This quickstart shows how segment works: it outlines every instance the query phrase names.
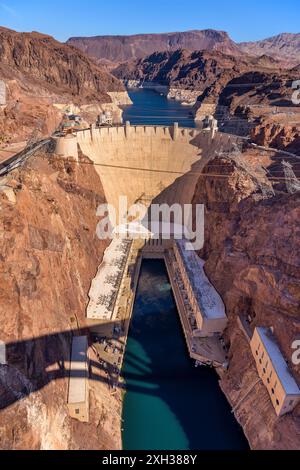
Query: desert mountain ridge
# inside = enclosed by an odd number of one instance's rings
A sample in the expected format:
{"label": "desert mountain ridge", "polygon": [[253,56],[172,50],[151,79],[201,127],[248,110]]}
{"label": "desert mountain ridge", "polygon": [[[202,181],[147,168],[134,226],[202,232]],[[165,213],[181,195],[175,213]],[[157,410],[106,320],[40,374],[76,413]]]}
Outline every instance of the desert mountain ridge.
{"label": "desert mountain ridge", "polygon": [[246,71],[253,70],[257,70],[269,72],[271,70],[281,70],[281,62],[268,56],[254,57],[238,57],[217,51],[200,50],[196,51],[191,51],[187,49],[179,49],[175,51],[156,52],[142,59],[129,61],[121,64],[114,68],[112,72],[116,77],[122,80],[132,80],[158,82],[163,85],[189,89],[203,90],[207,85],[219,80],[225,73],[230,77],[236,76]]}
{"label": "desert mountain ridge", "polygon": [[227,32],[210,29],[204,30],[193,30],[182,32],[128,35],[83,37],[72,37],[66,43],[73,45],[98,61],[107,61],[118,63],[136,59],[140,59],[155,52],[172,51],[179,49],[217,51],[236,56],[249,55],[257,57],[266,55],[281,61],[287,67],[300,64],[300,33],[284,33],[259,41],[236,43]]}
{"label": "desert mountain ridge", "polygon": [[276,59],[284,61],[288,64],[292,65],[293,64],[297,65],[300,64],[300,33],[282,33],[280,34],[260,41],[248,42],[243,42],[239,44],[239,48],[244,52],[248,54],[256,56],[264,54],[271,56]]}
{"label": "desert mountain ridge", "polygon": [[125,36],[107,36],[85,37],[74,37],[69,39],[66,43],[74,46],[83,51],[88,55],[99,60],[108,60],[114,62],[124,62],[133,59],[139,59],[155,52],[170,51],[174,51],[178,49],[201,50],[214,50],[235,55],[242,54],[238,47],[225,31],[219,31],[210,29],[204,30],[194,30],[183,32],[179,32],[155,34],[141,34]]}

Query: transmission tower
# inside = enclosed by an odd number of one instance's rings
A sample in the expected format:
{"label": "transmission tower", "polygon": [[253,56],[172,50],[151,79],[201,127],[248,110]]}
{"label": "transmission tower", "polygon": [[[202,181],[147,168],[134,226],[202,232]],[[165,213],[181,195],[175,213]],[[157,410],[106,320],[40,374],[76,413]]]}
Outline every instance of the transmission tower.
{"label": "transmission tower", "polygon": [[262,193],[264,198],[267,199],[268,199],[275,196],[275,192],[273,186],[271,185],[269,186],[268,184],[260,182],[258,182],[258,184]]}
{"label": "transmission tower", "polygon": [[288,193],[290,194],[294,194],[300,191],[300,182],[297,178],[293,170],[293,169],[292,165],[288,162],[284,161],[282,161],[283,168],[285,176],[285,181]]}
{"label": "transmission tower", "polygon": [[35,144],[39,141],[42,130],[42,129],[44,122],[44,121],[41,117],[40,120],[39,118],[35,127],[31,133],[27,142],[26,148],[27,147],[29,150]]}

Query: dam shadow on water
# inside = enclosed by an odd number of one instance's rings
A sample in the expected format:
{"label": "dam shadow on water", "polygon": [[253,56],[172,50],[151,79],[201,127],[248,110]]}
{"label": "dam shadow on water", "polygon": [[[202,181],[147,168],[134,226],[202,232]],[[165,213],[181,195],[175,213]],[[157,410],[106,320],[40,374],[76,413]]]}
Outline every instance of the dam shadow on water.
{"label": "dam shadow on water", "polygon": [[143,262],[125,356],[123,372],[127,388],[124,401],[123,414],[123,450],[236,450],[249,448],[241,427],[237,423],[227,401],[218,384],[218,377],[214,370],[205,367],[195,368],[194,363],[189,357],[180,321],[164,261],[156,260],[147,260]]}

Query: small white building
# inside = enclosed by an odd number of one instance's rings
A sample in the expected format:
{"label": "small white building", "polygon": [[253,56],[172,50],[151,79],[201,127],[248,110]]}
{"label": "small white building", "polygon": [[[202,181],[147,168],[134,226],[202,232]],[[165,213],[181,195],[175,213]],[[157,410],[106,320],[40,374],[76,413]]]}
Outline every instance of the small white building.
{"label": "small white building", "polygon": [[70,371],[68,401],[68,408],[71,417],[82,422],[89,422],[89,402],[88,379],[88,341],[87,336],[74,336],[72,342],[72,347],[70,369]]}
{"label": "small white building", "polygon": [[206,131],[211,132],[212,136],[213,139],[215,135],[218,130],[218,121],[212,116],[214,115],[206,115],[202,122],[203,127],[203,131]]}
{"label": "small white building", "polygon": [[194,336],[199,336],[206,337],[213,336],[217,334],[221,335],[226,327],[228,322],[225,310],[225,306],[220,296],[208,279],[205,273],[204,268],[205,263],[197,254],[189,243],[185,240],[177,240],[174,244],[174,252],[188,298],[189,305],[192,309],[196,321],[197,327],[194,331]]}
{"label": "small white building", "polygon": [[98,126],[109,125],[113,125],[113,118],[111,112],[107,111],[98,116],[97,124]]}
{"label": "small white building", "polygon": [[300,401],[300,389],[293,376],[289,367],[282,354],[271,329],[262,327],[256,327],[250,343],[251,350],[255,360],[258,373],[270,396],[274,408],[277,415],[281,416],[293,410]]}

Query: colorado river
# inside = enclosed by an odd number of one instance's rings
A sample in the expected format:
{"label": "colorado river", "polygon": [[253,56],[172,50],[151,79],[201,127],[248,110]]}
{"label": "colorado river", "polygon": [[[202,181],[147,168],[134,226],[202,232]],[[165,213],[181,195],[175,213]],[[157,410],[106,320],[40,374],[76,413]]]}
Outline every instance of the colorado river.
{"label": "colorado river", "polygon": [[133,124],[158,125],[163,125],[168,126],[173,125],[174,122],[178,122],[182,127],[195,127],[195,122],[191,113],[191,107],[182,105],[177,101],[168,99],[155,91],[147,89],[130,89],[128,93],[134,105],[126,107],[123,116],[124,122],[129,121]]}
{"label": "colorado river", "polygon": [[193,361],[189,358],[179,318],[164,262],[157,260],[148,260],[143,262],[126,352],[123,373],[127,387],[123,409],[123,450],[164,450],[247,449],[248,445],[241,428],[236,421],[224,396],[219,387],[216,373],[211,369],[203,367],[195,369]]}

